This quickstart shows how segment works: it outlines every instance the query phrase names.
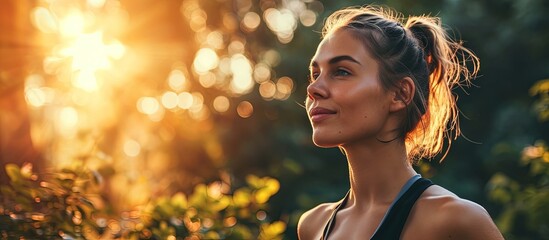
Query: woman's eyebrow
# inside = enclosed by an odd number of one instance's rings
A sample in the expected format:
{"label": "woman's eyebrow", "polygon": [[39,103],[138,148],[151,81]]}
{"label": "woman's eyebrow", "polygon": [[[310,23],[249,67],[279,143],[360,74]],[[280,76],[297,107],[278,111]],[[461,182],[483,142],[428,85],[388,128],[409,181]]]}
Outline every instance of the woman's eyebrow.
{"label": "woman's eyebrow", "polygon": [[[359,61],[348,55],[340,55],[342,56],[337,56],[330,59],[328,62],[331,65],[335,64],[342,61],[350,61],[355,63],[359,65],[362,65]],[[312,61],[310,65],[310,69],[312,67],[317,67],[318,65],[319,64],[315,61]]]}
{"label": "woman's eyebrow", "polygon": [[343,61],[350,61],[355,63],[361,65],[361,63],[352,57],[348,55],[340,55],[342,56],[337,56],[332,58],[327,62],[330,64],[334,64]]}

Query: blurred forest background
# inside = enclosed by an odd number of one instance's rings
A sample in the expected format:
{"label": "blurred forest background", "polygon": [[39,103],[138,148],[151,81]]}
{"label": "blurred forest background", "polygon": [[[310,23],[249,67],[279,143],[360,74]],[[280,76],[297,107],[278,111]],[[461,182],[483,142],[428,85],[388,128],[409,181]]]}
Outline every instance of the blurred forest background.
{"label": "blurred forest background", "polygon": [[[296,225],[301,213],[322,202],[339,200],[348,189],[347,165],[339,149],[318,149],[310,141],[311,130],[302,104],[305,98],[309,61],[318,44],[323,20],[336,9],[371,3],[367,1],[276,0],[164,0],[160,1],[106,0],[10,0],[2,2],[0,11],[0,239],[23,236],[27,238],[105,238],[228,239],[296,239]],[[464,136],[455,141],[445,161],[424,161],[416,168],[425,176],[463,197],[479,203],[488,210],[507,239],[549,239],[549,51],[549,1],[543,0],[388,0],[374,2],[398,10],[405,16],[427,14],[439,16],[454,36],[475,52],[481,60],[480,74],[472,88],[456,89]]]}

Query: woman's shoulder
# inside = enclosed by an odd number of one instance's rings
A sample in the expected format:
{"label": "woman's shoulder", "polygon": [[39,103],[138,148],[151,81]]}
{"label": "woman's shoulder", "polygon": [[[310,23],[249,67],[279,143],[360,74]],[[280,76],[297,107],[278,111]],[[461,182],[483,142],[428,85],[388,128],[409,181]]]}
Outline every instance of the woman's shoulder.
{"label": "woman's shoulder", "polygon": [[299,239],[305,240],[308,239],[319,239],[324,227],[328,220],[331,216],[334,210],[338,203],[323,203],[309,210],[302,214],[298,222],[297,228]]}
{"label": "woman's shoulder", "polygon": [[459,197],[450,191],[438,185],[433,185],[425,191],[416,203],[414,211],[414,222],[427,226],[424,229],[434,235],[446,238],[469,239],[503,239],[500,233],[489,214],[482,206],[474,202]]}

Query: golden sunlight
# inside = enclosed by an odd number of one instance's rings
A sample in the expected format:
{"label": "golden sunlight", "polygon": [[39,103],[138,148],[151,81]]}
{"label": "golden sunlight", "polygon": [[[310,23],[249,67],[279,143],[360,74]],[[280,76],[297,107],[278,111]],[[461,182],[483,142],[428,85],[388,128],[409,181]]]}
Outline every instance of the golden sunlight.
{"label": "golden sunlight", "polygon": [[250,32],[255,31],[260,24],[261,23],[261,19],[259,15],[257,13],[253,12],[249,12],[245,14],[243,20],[242,18],[241,26],[245,31]]}
{"label": "golden sunlight", "polygon": [[195,59],[193,63],[194,70],[198,73],[201,74],[205,73],[217,67],[219,62],[219,59],[215,51],[209,48],[203,48],[197,51]]}
{"label": "golden sunlight", "polygon": [[87,91],[96,91],[99,87],[95,74],[99,69],[107,69],[111,67],[111,59],[120,59],[123,55],[125,51],[125,47],[118,41],[112,41],[112,43],[106,44],[103,41],[103,33],[99,31],[89,34],[81,34],[77,36],[75,40],[66,47],[60,50],[59,52],[61,56],[72,58],[72,70],[76,71],[76,75],[72,82],[74,87],[80,88]]}
{"label": "golden sunlight", "polygon": [[243,101],[239,103],[237,107],[237,112],[240,117],[244,118],[248,118],[252,116],[253,112],[253,105],[248,101]]}
{"label": "golden sunlight", "polygon": [[259,89],[260,94],[264,99],[271,100],[275,96],[276,92],[276,87],[275,83],[269,80],[260,84]]}
{"label": "golden sunlight", "polygon": [[62,19],[59,23],[59,30],[60,34],[64,37],[74,37],[80,35],[84,30],[84,25],[85,23],[83,14],[79,11],[74,9],[68,13],[66,17]]}
{"label": "golden sunlight", "polygon": [[137,109],[141,112],[148,115],[151,115],[155,113],[159,110],[160,106],[159,102],[155,98],[151,97],[143,97],[139,99],[137,105]]}
{"label": "golden sunlight", "polygon": [[217,77],[216,76],[214,73],[210,72],[206,72],[206,73],[200,75],[199,78],[199,83],[205,88],[209,88],[213,86],[216,82]]}
{"label": "golden sunlight", "polygon": [[193,100],[194,102],[193,96],[188,92],[183,92],[178,95],[178,99],[177,104],[181,109],[189,109],[193,104]]}
{"label": "golden sunlight", "polygon": [[162,96],[161,101],[163,106],[168,109],[172,109],[178,106],[178,96],[175,92],[167,91]]}
{"label": "golden sunlight", "polygon": [[185,75],[184,72],[178,69],[175,69],[170,72],[168,79],[168,83],[171,88],[176,91],[183,91],[187,90],[189,84]]}
{"label": "golden sunlight", "polygon": [[255,65],[255,66],[253,74],[254,78],[257,83],[262,83],[271,79],[271,70],[269,66],[267,64],[263,63],[259,63]]}
{"label": "golden sunlight", "polygon": [[213,106],[216,111],[221,113],[225,112],[229,109],[230,105],[230,102],[228,98],[224,96],[218,96],[214,99],[213,104]]}
{"label": "golden sunlight", "polygon": [[272,31],[276,33],[279,41],[284,44],[288,43],[292,40],[294,35],[294,31],[297,27],[297,23],[296,19],[294,15],[290,10],[286,9],[279,10],[274,8],[271,8],[264,11],[264,18],[268,26]]}
{"label": "golden sunlight", "polygon": [[68,138],[72,138],[76,132],[76,127],[78,123],[79,118],[78,113],[75,108],[69,107],[65,107],[61,109],[60,109],[58,113],[57,114],[56,128],[59,134],[60,134]]}
{"label": "golden sunlight", "polygon": [[54,33],[59,30],[58,29],[58,24],[55,19],[55,18],[51,12],[46,8],[42,7],[36,7],[31,14],[31,20],[34,26],[35,25],[41,32],[48,33]]}
{"label": "golden sunlight", "polygon": [[126,155],[131,157],[135,157],[138,156],[141,150],[141,145],[136,141],[132,139],[129,139],[124,143],[123,150]]}
{"label": "golden sunlight", "polygon": [[239,94],[244,94],[249,92],[253,86],[254,82],[252,78],[252,67],[250,62],[244,55],[240,54],[235,54],[231,59],[231,64],[230,66],[233,76],[230,87],[232,92]]}

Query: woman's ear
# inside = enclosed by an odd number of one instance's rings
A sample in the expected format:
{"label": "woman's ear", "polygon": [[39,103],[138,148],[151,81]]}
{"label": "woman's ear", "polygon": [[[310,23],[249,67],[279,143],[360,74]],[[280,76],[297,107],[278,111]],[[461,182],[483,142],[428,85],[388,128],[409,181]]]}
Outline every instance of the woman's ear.
{"label": "woman's ear", "polygon": [[391,111],[396,112],[406,108],[412,101],[414,97],[415,91],[415,84],[413,80],[409,77],[405,77],[398,82],[393,88],[393,97],[392,102],[390,108]]}

